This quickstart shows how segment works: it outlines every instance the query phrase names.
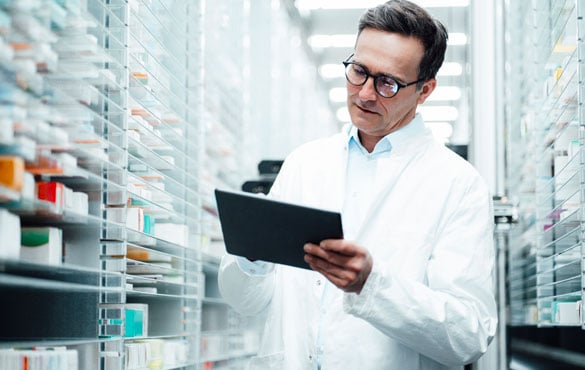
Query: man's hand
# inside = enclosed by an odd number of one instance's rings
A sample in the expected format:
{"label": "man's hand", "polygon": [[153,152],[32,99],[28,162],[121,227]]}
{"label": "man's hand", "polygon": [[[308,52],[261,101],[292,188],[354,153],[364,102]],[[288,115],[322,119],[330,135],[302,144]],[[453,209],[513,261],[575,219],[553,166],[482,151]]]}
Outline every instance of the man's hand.
{"label": "man's hand", "polygon": [[305,244],[304,248],[305,254],[304,259],[310,266],[314,270],[321,273],[336,286],[346,292],[360,293],[372,269],[373,261],[371,256],[367,250],[349,241],[341,239],[329,239],[323,241],[318,245],[310,243]]}

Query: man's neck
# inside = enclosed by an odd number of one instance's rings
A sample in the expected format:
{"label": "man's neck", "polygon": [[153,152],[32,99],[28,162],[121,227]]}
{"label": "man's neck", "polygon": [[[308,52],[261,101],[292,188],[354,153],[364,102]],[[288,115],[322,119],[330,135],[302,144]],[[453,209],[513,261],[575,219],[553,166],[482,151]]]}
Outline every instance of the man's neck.
{"label": "man's neck", "polygon": [[360,142],[364,148],[369,152],[367,153],[372,153],[376,145],[376,144],[383,138],[379,136],[375,136],[367,135],[360,131],[358,131],[358,135]]}

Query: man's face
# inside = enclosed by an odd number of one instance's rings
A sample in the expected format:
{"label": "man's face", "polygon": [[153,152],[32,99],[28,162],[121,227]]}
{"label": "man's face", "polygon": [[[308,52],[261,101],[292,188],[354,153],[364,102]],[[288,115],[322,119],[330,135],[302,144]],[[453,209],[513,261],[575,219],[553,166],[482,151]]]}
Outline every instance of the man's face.
{"label": "man's face", "polygon": [[[359,130],[363,141],[365,137],[371,139],[380,138],[406,125],[414,117],[417,105],[423,103],[433,90],[436,84],[435,79],[424,82],[423,89],[416,90],[416,84],[400,89],[394,97],[386,98],[378,95],[374,87],[374,80],[371,76],[363,86],[357,86],[347,83],[348,99],[348,109],[353,123]],[[423,45],[418,39],[368,28],[362,31],[357,41],[355,53],[351,60],[366,68],[370,74],[377,75],[382,74],[390,76],[402,84],[418,80],[418,67],[424,52]]]}

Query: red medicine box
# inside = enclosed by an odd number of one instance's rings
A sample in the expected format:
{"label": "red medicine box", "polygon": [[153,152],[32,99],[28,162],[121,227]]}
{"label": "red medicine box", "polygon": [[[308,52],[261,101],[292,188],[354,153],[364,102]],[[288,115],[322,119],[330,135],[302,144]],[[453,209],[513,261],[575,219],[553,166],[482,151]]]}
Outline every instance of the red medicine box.
{"label": "red medicine box", "polygon": [[38,195],[38,199],[54,203],[59,210],[63,209],[64,205],[64,197],[65,189],[64,184],[57,182],[38,182],[36,183]]}

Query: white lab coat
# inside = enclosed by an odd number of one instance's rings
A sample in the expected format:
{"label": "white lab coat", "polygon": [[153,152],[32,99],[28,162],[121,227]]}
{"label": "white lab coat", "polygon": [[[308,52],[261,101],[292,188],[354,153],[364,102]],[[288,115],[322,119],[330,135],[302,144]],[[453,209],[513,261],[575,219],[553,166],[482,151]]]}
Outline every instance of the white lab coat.
{"label": "white lab coat", "polygon": [[[241,270],[232,256],[223,257],[218,282],[224,298],[237,310],[245,314],[264,315],[265,325],[260,351],[250,364],[251,369],[309,370],[317,368],[316,359],[320,352],[322,370],[439,369],[460,368],[478,358],[486,349],[496,330],[497,316],[493,292],[492,272],[494,259],[492,228],[491,198],[485,184],[471,165],[433,139],[429,130],[425,130],[393,149],[390,156],[378,160],[378,169],[385,175],[377,177],[375,199],[356,238],[357,242],[368,249],[373,257],[373,269],[360,294],[345,293],[331,285],[327,289],[327,298],[322,297],[324,286],[330,283],[317,272],[277,265],[273,272],[262,276],[248,275]],[[305,144],[288,156],[271,191],[272,197],[315,207],[340,211],[343,203],[348,147],[348,133],[343,133]]]}

